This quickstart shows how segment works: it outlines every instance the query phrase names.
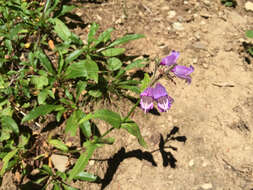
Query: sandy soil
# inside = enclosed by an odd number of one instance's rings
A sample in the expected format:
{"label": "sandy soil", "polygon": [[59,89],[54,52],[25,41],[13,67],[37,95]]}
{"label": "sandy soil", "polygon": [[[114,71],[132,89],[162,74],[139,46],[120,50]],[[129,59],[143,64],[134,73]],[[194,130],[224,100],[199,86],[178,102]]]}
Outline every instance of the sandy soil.
{"label": "sandy soil", "polygon": [[[74,12],[80,16],[85,24],[95,22],[99,23],[102,31],[110,27],[115,27],[114,37],[129,33],[138,33],[145,34],[146,38],[131,43],[127,46],[129,55],[148,55],[151,60],[157,57],[165,57],[172,49],[181,52],[178,63],[184,65],[193,65],[196,71],[192,74],[193,82],[189,85],[180,79],[176,79],[176,85],[166,80],[159,81],[167,88],[169,95],[173,97],[175,101],[169,112],[158,115],[150,113],[145,115],[140,108],[135,111],[133,118],[139,125],[143,135],[149,147],[145,149],[139,146],[137,140],[123,131],[114,131],[111,136],[116,137],[116,143],[111,146],[107,146],[97,151],[94,156],[94,160],[90,161],[87,170],[96,174],[102,179],[100,183],[85,183],[77,182],[73,185],[82,189],[96,190],[100,189],[113,190],[168,190],[199,190],[204,189],[227,190],[253,190],[253,184],[253,59],[245,51],[244,45],[250,42],[244,34],[247,29],[252,29],[253,23],[253,12],[245,11],[244,6],[246,1],[237,0],[237,8],[228,8],[221,5],[219,0],[206,0],[202,1],[192,0],[151,0],[127,0],[125,4],[119,0],[110,0],[100,3],[80,3],[81,7]],[[83,29],[79,27],[73,30],[85,40],[88,32],[88,27]],[[129,103],[119,102],[123,114],[130,110]],[[154,66],[152,61],[146,71],[151,71]]]}

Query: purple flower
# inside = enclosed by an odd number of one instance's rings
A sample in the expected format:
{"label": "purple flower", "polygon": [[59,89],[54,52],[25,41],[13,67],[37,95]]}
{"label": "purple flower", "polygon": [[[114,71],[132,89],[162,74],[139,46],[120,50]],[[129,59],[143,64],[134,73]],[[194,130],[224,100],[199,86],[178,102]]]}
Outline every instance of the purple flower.
{"label": "purple flower", "polygon": [[152,93],[153,89],[149,87],[150,88],[147,88],[140,94],[141,98],[140,103],[141,107],[144,111],[145,113],[149,111],[151,109],[153,109],[153,95]]}
{"label": "purple flower", "polygon": [[169,66],[176,64],[176,62],[179,56],[179,52],[177,52],[173,50],[170,55],[162,59],[161,63],[159,64]]}
{"label": "purple flower", "polygon": [[180,65],[176,65],[171,71],[178,77],[186,80],[188,84],[189,83],[190,85],[191,81],[191,77],[189,75],[194,71],[194,67],[192,66],[188,67]]}
{"label": "purple flower", "polygon": [[157,102],[158,107],[159,111],[164,112],[170,109],[171,105],[172,104],[174,100],[169,96],[168,95],[165,88],[159,83],[157,83],[155,87],[154,89],[153,87],[152,94],[153,92],[153,97]]}

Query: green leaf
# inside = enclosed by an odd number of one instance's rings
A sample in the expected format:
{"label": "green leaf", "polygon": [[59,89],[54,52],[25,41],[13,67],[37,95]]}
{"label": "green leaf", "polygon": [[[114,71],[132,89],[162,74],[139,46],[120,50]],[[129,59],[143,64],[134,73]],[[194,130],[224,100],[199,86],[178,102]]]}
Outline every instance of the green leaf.
{"label": "green leaf", "polygon": [[99,90],[89,90],[88,93],[90,96],[97,98],[102,96],[102,92]]}
{"label": "green leaf", "polygon": [[50,175],[53,176],[53,173],[51,169],[48,165],[43,165],[42,168],[43,171],[46,171],[44,172]]}
{"label": "green leaf", "polygon": [[82,81],[78,81],[76,89],[76,98],[75,102],[77,103],[82,92],[86,89],[87,83],[88,82]]}
{"label": "green leaf", "polygon": [[51,139],[48,141],[49,143],[50,144],[58,149],[63,150],[61,151],[67,152],[68,151],[68,147],[61,141],[56,139]]}
{"label": "green leaf", "polygon": [[146,59],[139,59],[137,60],[136,60],[125,67],[126,72],[128,70],[139,68],[142,68],[146,65],[141,63],[146,62]]}
{"label": "green leaf", "polygon": [[62,9],[59,15],[56,16],[59,17],[64,15],[69,12],[70,12],[75,8],[77,7],[73,5],[63,5]]}
{"label": "green leaf", "polygon": [[88,36],[88,44],[89,44],[93,41],[95,41],[94,37],[96,33],[97,29],[98,31],[99,25],[95,23],[92,23],[91,28],[90,26],[90,30]]}
{"label": "green leaf", "polygon": [[123,54],[125,52],[125,48],[111,48],[104,50],[101,52],[104,56],[111,57]]}
{"label": "green leaf", "polygon": [[31,83],[34,84],[36,89],[43,89],[43,87],[48,85],[48,78],[45,76],[39,76],[33,75],[31,79]]}
{"label": "green leaf", "polygon": [[86,151],[83,153],[81,155],[78,159],[77,162],[76,162],[74,167],[69,173],[68,181],[70,182],[75,177],[81,172],[83,171],[88,163],[88,162],[96,148],[97,148],[97,145],[92,143],[88,141],[86,142],[85,143]]}
{"label": "green leaf", "polygon": [[55,74],[55,70],[54,70],[52,65],[48,58],[43,52],[42,50],[38,50],[36,53],[37,57],[39,58],[40,62],[42,65],[49,73],[54,74]]}
{"label": "green leaf", "polygon": [[151,79],[150,78],[148,74],[146,72],[144,75],[144,78],[141,82],[141,92],[147,88],[150,84]]}
{"label": "green leaf", "polygon": [[139,144],[145,148],[147,148],[147,144],[146,143],[141,135],[140,130],[137,124],[133,121],[128,121],[130,122],[124,123],[122,124],[121,127],[122,128],[126,130],[131,134],[136,137],[137,137]]}
{"label": "green leaf", "polygon": [[101,34],[100,35],[96,41],[95,39],[94,46],[95,47],[101,43],[101,42],[106,43],[109,39],[110,41],[111,35],[112,30],[113,32],[113,28],[109,28]]}
{"label": "green leaf", "polygon": [[28,144],[29,140],[31,135],[28,133],[22,133],[20,137],[19,135],[19,142],[18,147],[24,148],[23,147]]}
{"label": "green leaf", "polygon": [[57,18],[54,19],[55,24],[54,29],[58,36],[64,41],[70,41],[71,33],[71,32],[68,28],[62,21]]}
{"label": "green leaf", "polygon": [[106,65],[108,69],[108,70],[113,71],[115,71],[121,68],[122,64],[121,60],[117,58],[113,57],[111,59],[110,57],[107,61],[107,65]]}
{"label": "green leaf", "polygon": [[96,181],[98,177],[94,175],[87,172],[81,171],[83,172],[78,173],[73,179],[79,180],[92,182]]}
{"label": "green leaf", "polygon": [[77,129],[79,124],[79,120],[86,115],[80,110],[77,110],[73,112],[66,122],[66,126],[65,131],[66,133],[70,133],[71,136],[75,136],[76,134]]}
{"label": "green leaf", "polygon": [[245,35],[249,38],[253,38],[253,30],[250,30],[246,31]]}
{"label": "green leaf", "polygon": [[54,183],[53,190],[61,190],[61,188],[59,184],[58,183]]}
{"label": "green leaf", "polygon": [[140,88],[136,86],[124,85],[119,85],[118,87],[120,88],[129,90],[136,93],[136,94],[140,94],[141,93]]}
{"label": "green leaf", "polygon": [[140,34],[129,34],[131,35],[126,35],[121,38],[117,39],[108,46],[110,49],[110,47],[114,47],[114,46],[129,42],[129,41],[139,39],[145,37],[144,35]]}
{"label": "green leaf", "polygon": [[252,47],[248,49],[249,53],[253,56],[253,47]]}
{"label": "green leaf", "polygon": [[39,104],[43,104],[47,98],[49,94],[51,96],[49,97],[55,98],[53,92],[51,90],[47,89],[44,89],[39,93],[38,98],[38,102]]}
{"label": "green leaf", "polygon": [[98,68],[97,63],[89,59],[85,59],[87,60],[84,60],[74,63],[70,65],[69,66],[66,71],[66,76],[65,74],[66,79],[74,79],[80,77],[86,77],[95,81],[96,82],[98,82]]}
{"label": "green leaf", "polygon": [[17,148],[15,149],[10,152],[4,157],[2,161],[3,161],[3,165],[1,171],[0,170],[0,175],[2,178],[8,166],[9,161],[15,156],[18,150]]}
{"label": "green leaf", "polygon": [[121,120],[121,118],[119,114],[109,110],[105,109],[99,109],[101,110],[97,110],[95,113],[86,115],[86,116],[79,121],[79,125],[80,124],[90,119],[100,119],[105,121],[112,125],[115,128],[120,128]]}
{"label": "green leaf", "polygon": [[62,185],[64,189],[65,190],[80,190],[77,188],[75,188],[68,185],[62,183]]}
{"label": "green leaf", "polygon": [[81,123],[79,126],[82,132],[86,138],[90,138],[92,135],[91,126],[89,121],[84,121],[86,122]]}
{"label": "green leaf", "polygon": [[108,144],[112,145],[115,141],[116,140],[112,137],[107,137],[109,138],[98,139],[97,143],[104,144]]}
{"label": "green leaf", "polygon": [[86,59],[87,61],[85,65],[86,71],[87,69],[88,79],[94,80],[97,84],[98,80],[98,73],[99,69],[96,63],[95,61],[94,63],[94,61],[90,59]]}
{"label": "green leaf", "polygon": [[81,48],[83,49],[78,49],[72,52],[67,56],[65,60],[66,64],[69,64],[70,63],[79,57],[85,50],[85,48]]}
{"label": "green leaf", "polygon": [[25,123],[24,122],[32,120],[38,118],[40,116],[42,116],[52,112],[52,111],[62,108],[62,106],[60,105],[51,105],[47,104],[45,105],[41,105],[35,108],[31,111],[22,119],[21,123]]}
{"label": "green leaf", "polygon": [[12,130],[15,134],[19,134],[19,130],[18,126],[14,120],[13,121],[12,117],[8,116],[2,116],[1,119],[2,128],[8,128]]}

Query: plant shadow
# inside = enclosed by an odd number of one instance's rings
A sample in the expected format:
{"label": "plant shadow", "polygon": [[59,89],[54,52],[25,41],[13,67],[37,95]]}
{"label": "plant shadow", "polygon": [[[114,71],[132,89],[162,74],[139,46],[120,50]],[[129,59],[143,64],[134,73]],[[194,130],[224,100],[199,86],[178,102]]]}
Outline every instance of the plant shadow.
{"label": "plant shadow", "polygon": [[122,147],[113,157],[107,160],[108,164],[108,168],[103,179],[99,182],[97,182],[102,184],[101,189],[101,190],[105,189],[107,185],[109,185],[113,178],[113,177],[117,170],[121,162],[128,158],[132,158],[134,157],[140,160],[145,160],[149,162],[155,167],[157,166],[156,162],[155,162],[152,154],[148,152],[143,152],[143,151],[139,149],[126,152],[124,147]]}
{"label": "plant shadow", "polygon": [[177,160],[176,159],[170,151],[167,151],[167,149],[171,149],[171,150],[175,151],[179,150],[176,147],[172,146],[166,146],[167,143],[173,141],[181,142],[185,143],[187,140],[186,136],[177,136],[178,131],[179,133],[179,128],[175,125],[172,130],[167,134],[166,138],[164,138],[161,133],[160,136],[159,149],[149,152],[147,151],[143,152],[143,151],[139,149],[126,152],[124,147],[121,148],[112,158],[105,160],[99,160],[102,161],[107,161],[108,165],[108,168],[104,176],[104,178],[96,182],[102,184],[101,189],[102,190],[106,188],[110,183],[112,181],[113,177],[117,170],[121,162],[128,158],[132,158],[134,157],[140,160],[145,160],[149,162],[156,168],[157,164],[154,159],[152,154],[155,152],[159,151],[162,157],[163,161],[163,166],[165,167],[169,166],[172,168],[176,168],[176,164]]}

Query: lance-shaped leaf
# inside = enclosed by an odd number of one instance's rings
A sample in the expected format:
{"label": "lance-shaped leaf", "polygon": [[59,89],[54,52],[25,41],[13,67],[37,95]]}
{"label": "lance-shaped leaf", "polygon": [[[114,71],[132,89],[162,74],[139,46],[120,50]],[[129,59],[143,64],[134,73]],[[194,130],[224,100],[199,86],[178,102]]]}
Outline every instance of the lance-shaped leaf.
{"label": "lance-shaped leaf", "polygon": [[90,59],[85,59],[87,60],[84,60],[74,63],[70,65],[69,66],[66,71],[65,76],[66,79],[74,79],[80,77],[85,77],[89,79],[93,80],[96,82],[98,82],[98,72],[99,70],[97,65],[94,61]]}
{"label": "lance-shaped leaf", "polygon": [[57,139],[51,139],[48,141],[49,143],[50,144],[58,149],[63,150],[61,151],[67,152],[68,150],[67,144],[66,146],[62,141],[61,141]]}
{"label": "lance-shaped leaf", "polygon": [[86,151],[83,153],[81,155],[78,159],[77,162],[76,162],[74,167],[69,173],[68,181],[70,182],[75,177],[81,172],[83,171],[88,163],[88,162],[96,148],[97,148],[97,145],[92,143],[89,141],[88,141],[84,143],[85,148],[86,146]]}
{"label": "lance-shaped leaf", "polygon": [[68,28],[60,19],[56,18],[54,19],[55,25],[54,27],[55,31],[60,38],[64,41],[69,41],[71,36],[71,32]]}
{"label": "lance-shaped leaf", "polygon": [[99,25],[95,23],[92,23],[91,28],[90,26],[90,30],[88,36],[88,44],[89,44],[93,41],[95,41],[94,37],[96,33],[97,29],[98,31]]}
{"label": "lance-shaped leaf", "polygon": [[18,150],[17,148],[13,150],[6,155],[3,159],[3,164],[2,168],[0,172],[0,176],[2,177],[6,170],[8,166],[9,161],[15,156]]}
{"label": "lance-shaped leaf", "polygon": [[105,121],[111,125],[115,128],[120,128],[121,122],[122,121],[120,116],[119,114],[109,110],[105,109],[99,109],[101,110],[97,110],[95,113],[86,115],[86,116],[79,121],[79,125],[80,124],[90,119],[100,119]]}
{"label": "lance-shaped leaf", "polygon": [[6,128],[10,129],[16,134],[20,133],[19,132],[19,129],[17,124],[16,123],[12,118],[13,117],[7,116],[2,116],[1,119],[2,128]]}
{"label": "lance-shaped leaf", "polygon": [[125,48],[110,48],[105,50],[104,50],[101,52],[104,56],[111,57],[120,55],[124,53],[125,52]]}
{"label": "lance-shaped leaf", "polygon": [[81,171],[83,172],[78,173],[74,178],[74,179],[78,179],[79,180],[93,182],[97,180],[98,178],[98,176],[91,174],[87,172]]}
{"label": "lance-shaped leaf", "polygon": [[26,121],[32,120],[38,118],[40,116],[46,115],[46,114],[50,113],[55,110],[59,110],[63,108],[63,106],[59,105],[51,105],[47,104],[45,105],[41,105],[35,108],[31,111],[23,118],[21,122],[24,123]]}
{"label": "lance-shaped leaf", "polygon": [[140,34],[129,34],[131,35],[126,35],[121,38],[117,39],[108,46],[110,49],[110,47],[114,47],[114,46],[129,42],[129,41],[134,40],[145,37],[144,35]]}
{"label": "lance-shaped leaf", "polygon": [[121,127],[122,128],[128,131],[128,132],[136,137],[137,137],[138,141],[140,145],[146,148],[147,146],[147,145],[142,136],[140,132],[140,130],[137,124],[133,121],[129,121],[127,122],[122,124]]}

